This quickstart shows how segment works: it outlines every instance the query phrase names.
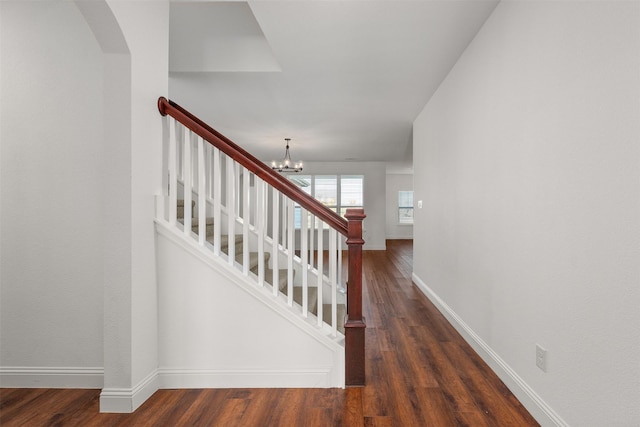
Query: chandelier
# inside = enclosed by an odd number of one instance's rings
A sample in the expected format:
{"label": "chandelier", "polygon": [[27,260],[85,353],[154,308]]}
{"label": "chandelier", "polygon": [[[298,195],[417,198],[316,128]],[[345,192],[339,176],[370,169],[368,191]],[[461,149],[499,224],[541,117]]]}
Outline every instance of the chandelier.
{"label": "chandelier", "polygon": [[302,161],[298,162],[292,162],[289,150],[289,146],[290,138],[285,138],[286,144],[285,154],[282,160],[278,162],[272,161],[271,168],[279,172],[290,173],[297,172],[301,172],[303,169],[303,165]]}

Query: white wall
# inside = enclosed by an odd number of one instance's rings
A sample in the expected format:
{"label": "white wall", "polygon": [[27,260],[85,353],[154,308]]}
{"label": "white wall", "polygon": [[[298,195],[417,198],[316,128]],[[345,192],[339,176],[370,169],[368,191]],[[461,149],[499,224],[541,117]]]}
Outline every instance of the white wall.
{"label": "white wall", "polygon": [[[415,200],[424,200],[424,209],[416,211],[414,250],[414,280],[430,289],[432,297],[510,385],[544,425],[567,424],[577,426],[640,426],[640,173],[640,2],[558,2],[501,2],[414,124],[414,162],[423,166],[414,169]],[[535,366],[535,343],[548,349],[548,368],[546,374]]]}
{"label": "white wall", "polygon": [[[102,197],[96,190],[103,187],[102,137],[103,113],[101,50],[75,4],[70,2],[0,2],[2,53],[0,66],[1,164],[1,212],[0,365],[3,375],[3,386],[12,385],[6,369],[20,367],[24,386],[32,385],[28,379],[40,380],[39,373],[55,371],[64,377],[58,386],[70,385],[64,381],[96,387],[101,386],[101,371],[103,364],[103,246]],[[86,384],[77,376],[88,376]]]}
{"label": "white wall", "polygon": [[413,174],[388,174],[386,176],[386,239],[413,239],[413,225],[409,224],[399,224],[398,209],[398,191],[413,191]]}
{"label": "white wall", "polygon": [[38,386],[102,386],[104,365],[104,387],[118,403],[111,409],[130,411],[153,391],[157,362],[157,294],[155,270],[154,196],[161,192],[162,119],[155,106],[158,97],[168,92],[168,2],[2,2],[2,245],[2,343],[0,352],[2,380],[32,378],[36,381],[58,381]]}
{"label": "white wall", "polygon": [[168,46],[169,6],[168,1],[138,2],[126,2],[112,1],[110,5],[121,27],[131,52],[132,62],[131,74],[132,84],[132,144],[131,159],[133,172],[131,185],[132,207],[132,251],[133,355],[133,374],[134,382],[142,380],[157,364],[156,354],[145,349],[157,348],[157,307],[153,218],[155,213],[154,196],[162,192],[162,120],[156,105],[158,97],[168,94]]}
{"label": "white wall", "polygon": [[384,250],[386,246],[385,239],[386,203],[385,196],[386,176],[385,163],[381,162],[305,162],[303,174],[317,175],[322,174],[346,175],[351,174],[364,176],[364,192],[363,196],[364,210],[367,216],[363,222],[363,237],[365,241],[363,250]]}

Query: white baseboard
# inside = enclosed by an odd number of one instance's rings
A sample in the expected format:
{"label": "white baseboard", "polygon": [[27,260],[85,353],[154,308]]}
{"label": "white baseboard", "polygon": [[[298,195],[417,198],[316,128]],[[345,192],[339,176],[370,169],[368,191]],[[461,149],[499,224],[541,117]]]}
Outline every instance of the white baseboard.
{"label": "white baseboard", "polygon": [[157,371],[160,379],[160,388],[166,389],[199,388],[325,388],[332,387],[332,376],[331,367],[324,369],[292,371],[288,370],[219,370],[185,369],[178,369],[162,368]]}
{"label": "white baseboard", "polygon": [[534,390],[478,335],[430,288],[413,272],[412,281],[421,291],[436,307],[471,346],[491,368],[505,384],[541,425],[548,426],[568,427],[568,425]]}
{"label": "white baseboard", "polygon": [[0,367],[0,387],[7,388],[75,388],[88,389],[92,388],[99,389],[103,387],[104,369],[99,367]]}
{"label": "white baseboard", "polygon": [[366,242],[362,249],[363,250],[368,250],[375,251],[379,250],[382,251],[386,250],[386,244],[384,245],[371,245],[367,246]]}
{"label": "white baseboard", "polygon": [[104,388],[101,393],[100,398],[100,412],[105,413],[132,413],[154,393],[159,389],[159,383],[158,374],[157,370],[152,372],[145,378],[132,388]]}
{"label": "white baseboard", "polygon": [[391,235],[393,236],[388,236],[387,235],[386,240],[413,240],[413,235],[407,236],[395,236]]}

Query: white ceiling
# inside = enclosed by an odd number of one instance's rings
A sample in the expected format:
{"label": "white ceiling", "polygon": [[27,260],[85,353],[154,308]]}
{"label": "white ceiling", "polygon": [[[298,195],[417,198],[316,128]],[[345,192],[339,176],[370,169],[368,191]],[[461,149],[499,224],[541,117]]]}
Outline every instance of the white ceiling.
{"label": "white ceiling", "polygon": [[315,161],[381,161],[404,162],[411,160],[412,122],[496,6],[498,0],[330,1],[263,1],[244,2],[172,2],[171,7],[170,50],[170,97],[259,158],[268,161],[281,158],[284,151],[284,137],[292,138],[291,149],[294,160]]}

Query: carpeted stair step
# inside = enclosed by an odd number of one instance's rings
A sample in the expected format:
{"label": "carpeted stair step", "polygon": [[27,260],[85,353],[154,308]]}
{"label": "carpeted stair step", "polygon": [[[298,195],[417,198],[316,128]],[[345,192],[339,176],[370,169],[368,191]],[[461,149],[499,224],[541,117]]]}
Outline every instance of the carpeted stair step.
{"label": "carpeted stair step", "polygon": [[[214,238],[214,220],[210,217],[206,217],[206,240],[213,244]],[[224,252],[227,253],[226,249],[229,243],[229,236],[224,234],[220,236],[221,238],[220,245]],[[235,234],[235,238],[236,248],[242,245],[243,239],[243,234]],[[198,220],[194,218],[192,225],[192,231],[197,234],[199,234],[199,224]],[[183,218],[178,218],[178,221],[183,224]]]}
{"label": "carpeted stair step", "polygon": [[[317,298],[317,287],[313,287],[309,286],[308,289],[308,310],[314,314],[317,314],[317,309],[318,305]],[[280,290],[283,294],[288,295],[287,279],[286,275],[288,270],[280,270]],[[293,286],[293,300],[301,306],[303,301],[303,290],[302,286]],[[284,281],[282,276],[284,275]]]}
{"label": "carpeted stair step", "polygon": [[[308,287],[308,310],[314,314],[317,314],[318,301],[317,300],[317,287]],[[294,301],[298,303],[301,307],[303,304],[303,287],[293,287],[293,297]]]}
{"label": "carpeted stair step", "polygon": [[[282,292],[282,289],[287,287],[287,270],[283,269],[279,269],[278,282],[279,280],[279,288]],[[272,286],[273,276],[273,270],[266,267],[264,275],[264,281]],[[254,274],[258,275],[258,265],[251,269]],[[268,262],[268,257],[265,261],[265,266]],[[267,253],[266,255],[271,255]]]}
{"label": "carpeted stair step", "polygon": [[[343,334],[345,333],[344,326],[344,320],[346,313],[346,304],[337,304],[337,329]],[[328,324],[332,326],[331,309],[331,304],[323,304],[323,321]]]}
{"label": "carpeted stair step", "polygon": [[[249,252],[249,270],[252,271],[258,267],[259,255],[257,252]],[[235,257],[236,262],[242,264],[243,260],[243,254],[241,250],[240,252],[236,252]],[[268,252],[264,254],[265,259],[265,263],[268,263],[270,255]],[[223,253],[228,254],[225,250]],[[267,279],[265,275],[265,280]]]}
{"label": "carpeted stair step", "polygon": [[[206,240],[212,244],[214,243],[214,229],[213,218],[208,217],[206,220]],[[227,248],[229,244],[229,236],[223,233],[220,237],[220,246],[225,253],[227,253],[226,247]],[[239,247],[242,251],[243,234],[235,234],[235,239],[236,253]],[[199,224],[196,219],[192,225],[192,229],[194,233],[198,234],[199,230]]]}
{"label": "carpeted stair step", "polygon": [[[317,315],[318,306],[317,287],[308,287],[308,310],[312,313]],[[243,263],[243,235],[235,234],[235,257],[237,263]],[[287,283],[288,279],[286,269],[280,269],[278,277],[278,287],[283,294],[287,295],[288,291]],[[342,304],[338,304],[337,309],[338,324],[337,329],[344,334],[344,317],[346,313],[346,305]],[[212,217],[206,217],[206,237],[209,242],[213,244],[214,234],[214,222]],[[255,252],[250,252],[249,257],[249,268],[253,273],[257,275],[259,254]],[[301,286],[295,286],[293,289],[293,300],[302,307],[303,295],[303,291]],[[180,223],[184,224],[184,200],[180,198],[177,202],[177,218]],[[199,224],[198,219],[194,217],[196,204],[193,200],[191,203],[192,211],[192,231],[198,235],[199,230]],[[331,324],[331,304],[323,304],[323,319],[325,323]],[[228,254],[229,235],[221,235],[221,239],[220,246],[223,253]],[[273,274],[273,270],[266,268],[264,278],[266,283],[272,284]],[[264,252],[265,264],[266,266],[270,258],[270,253]]]}
{"label": "carpeted stair step", "polygon": [[[179,199],[178,201],[177,199],[177,218],[184,218],[184,201],[183,199]],[[195,206],[195,201],[192,201],[192,215],[193,217]]]}
{"label": "carpeted stair step", "polygon": [[[229,244],[229,240],[230,240],[228,235],[221,235],[221,238],[220,245],[224,252],[227,253],[227,249]],[[240,251],[242,251],[243,235],[239,234],[235,234],[235,242],[236,252],[238,252],[238,247]],[[211,243],[213,243],[213,235],[209,236],[207,236],[207,240]]]}
{"label": "carpeted stair step", "polygon": [[[213,238],[214,229],[213,226],[213,218],[211,217],[207,217],[206,220],[206,236],[209,241],[209,237]],[[194,218],[193,220],[192,218],[192,231],[196,233],[197,234],[199,234],[199,220]]]}

